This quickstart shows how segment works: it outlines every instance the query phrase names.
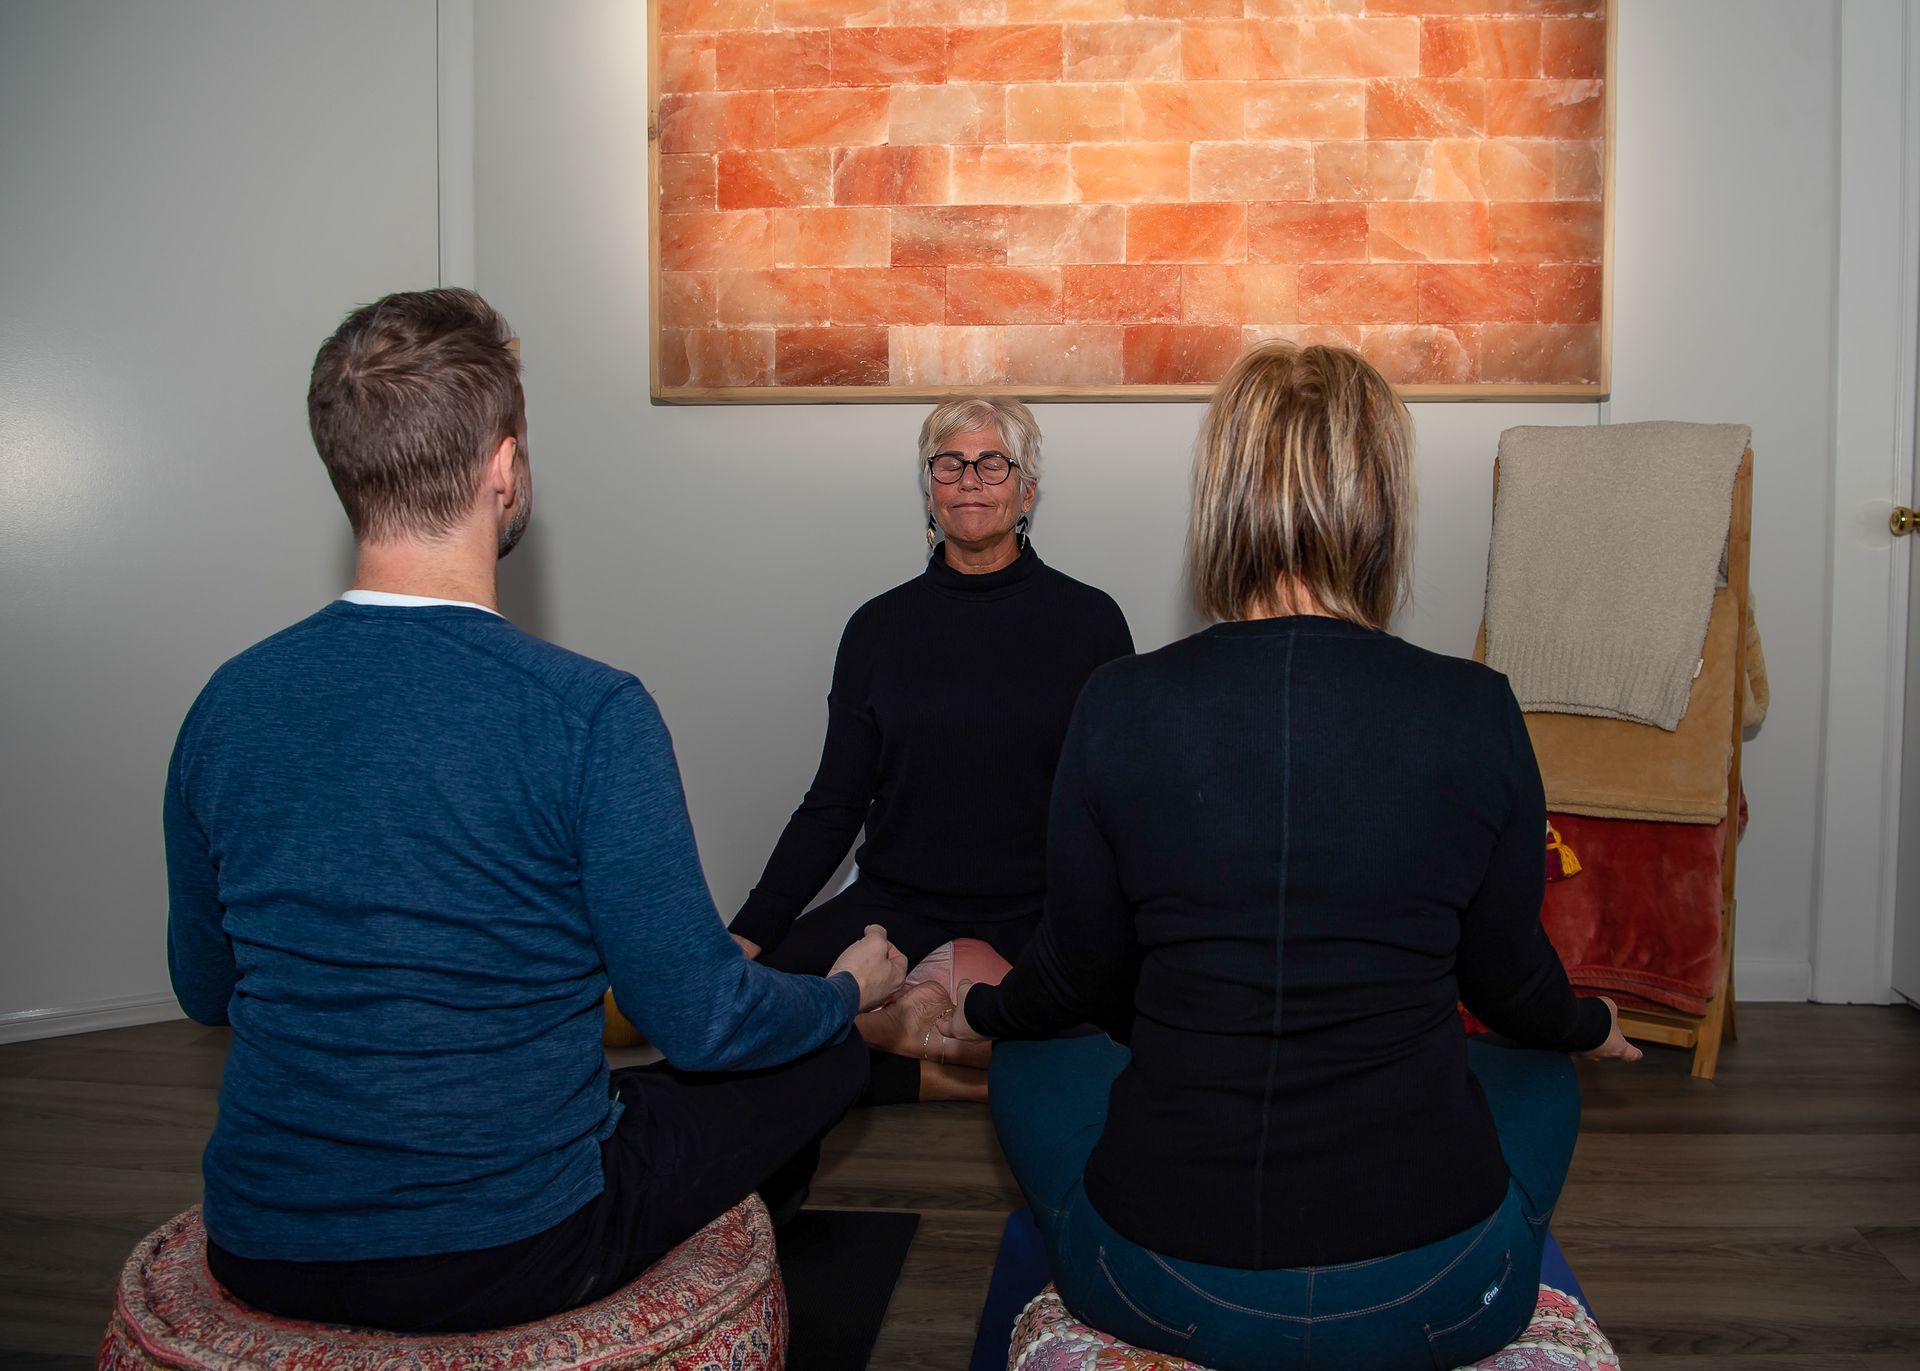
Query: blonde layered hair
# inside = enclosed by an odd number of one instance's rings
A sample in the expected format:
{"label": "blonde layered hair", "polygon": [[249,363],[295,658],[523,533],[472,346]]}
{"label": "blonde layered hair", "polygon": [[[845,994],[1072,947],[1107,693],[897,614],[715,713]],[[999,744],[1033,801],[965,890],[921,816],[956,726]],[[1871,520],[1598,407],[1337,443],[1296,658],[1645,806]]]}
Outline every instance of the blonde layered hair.
{"label": "blonde layered hair", "polygon": [[1219,385],[1206,413],[1196,451],[1186,559],[1196,605],[1203,615],[1223,621],[1298,610],[1288,602],[1287,584],[1307,593],[1327,614],[1381,630],[1404,599],[1410,570],[1415,498],[1411,467],[1412,436],[1410,415],[1379,371],[1351,351],[1270,342],[1243,355]]}
{"label": "blonde layered hair", "polygon": [[1038,486],[1041,474],[1041,432],[1031,410],[1020,400],[989,397],[961,397],[941,403],[926,417],[919,435],[919,458],[921,483],[924,494],[930,487],[929,460],[956,436],[990,426],[997,431],[1006,456],[1014,461],[1023,495]]}

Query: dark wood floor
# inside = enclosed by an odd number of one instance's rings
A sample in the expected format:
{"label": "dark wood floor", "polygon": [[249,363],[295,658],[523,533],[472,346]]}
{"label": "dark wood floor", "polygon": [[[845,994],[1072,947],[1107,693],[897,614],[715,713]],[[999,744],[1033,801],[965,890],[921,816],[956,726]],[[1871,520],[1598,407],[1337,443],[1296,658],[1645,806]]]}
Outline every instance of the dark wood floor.
{"label": "dark wood floor", "polygon": [[[1740,1040],[1725,1049],[1717,1082],[1691,1080],[1684,1053],[1656,1049],[1636,1068],[1585,1066],[1586,1127],[1554,1229],[1628,1367],[1682,1371],[1909,1371],[1920,1366],[1920,1013],[1904,1008],[1755,1005],[1740,1010]],[[198,1155],[210,1124],[226,1035],[184,1022],[0,1047],[0,1365],[70,1371],[90,1365],[122,1258],[143,1233],[199,1198]],[[924,1216],[872,1364],[883,1371],[964,1367],[1004,1215],[1019,1202],[981,1107],[942,1105],[858,1113],[831,1138],[813,1196],[819,1206],[909,1208]]]}

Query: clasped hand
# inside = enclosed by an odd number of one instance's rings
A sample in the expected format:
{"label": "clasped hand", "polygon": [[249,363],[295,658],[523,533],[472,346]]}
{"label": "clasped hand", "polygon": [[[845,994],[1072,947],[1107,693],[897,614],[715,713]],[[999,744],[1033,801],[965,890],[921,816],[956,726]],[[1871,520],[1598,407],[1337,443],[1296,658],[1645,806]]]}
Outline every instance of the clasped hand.
{"label": "clasped hand", "polygon": [[854,976],[860,991],[860,1010],[865,1011],[879,1006],[902,985],[908,969],[907,958],[889,942],[884,926],[874,924],[866,926],[862,937],[843,952],[828,971],[829,976],[844,971]]}

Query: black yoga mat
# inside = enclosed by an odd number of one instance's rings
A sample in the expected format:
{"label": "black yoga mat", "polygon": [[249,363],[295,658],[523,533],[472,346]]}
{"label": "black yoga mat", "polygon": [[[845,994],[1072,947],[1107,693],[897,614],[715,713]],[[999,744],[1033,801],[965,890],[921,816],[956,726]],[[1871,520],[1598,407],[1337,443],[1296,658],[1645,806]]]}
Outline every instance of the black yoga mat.
{"label": "black yoga mat", "polygon": [[787,1371],[865,1371],[920,1217],[915,1212],[804,1209],[776,1232],[778,1255],[789,1303],[791,1332]]}

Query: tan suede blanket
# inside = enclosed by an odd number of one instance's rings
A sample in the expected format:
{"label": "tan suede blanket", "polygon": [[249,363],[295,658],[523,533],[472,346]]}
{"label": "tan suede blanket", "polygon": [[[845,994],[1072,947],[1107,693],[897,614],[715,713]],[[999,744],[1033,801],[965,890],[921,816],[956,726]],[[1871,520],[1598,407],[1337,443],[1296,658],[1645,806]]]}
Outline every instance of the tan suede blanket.
{"label": "tan suede blanket", "polygon": [[1631,720],[1672,732],[1685,712],[1707,626],[1717,567],[1727,538],[1733,480],[1751,434],[1747,426],[1652,422],[1594,427],[1515,427],[1503,433],[1487,582],[1485,625],[1488,664],[1507,675],[1523,709]]}
{"label": "tan suede blanket", "polygon": [[[1690,703],[1673,733],[1618,719],[1532,711],[1524,715],[1551,810],[1593,817],[1708,824],[1724,819],[1732,740],[1734,629],[1730,591],[1715,592],[1699,677],[1692,684]],[[1742,713],[1743,726],[1750,727],[1762,721],[1770,701],[1764,660],[1750,601],[1746,627],[1747,651]],[[1476,661],[1484,659],[1484,633],[1475,646]]]}

